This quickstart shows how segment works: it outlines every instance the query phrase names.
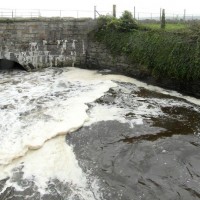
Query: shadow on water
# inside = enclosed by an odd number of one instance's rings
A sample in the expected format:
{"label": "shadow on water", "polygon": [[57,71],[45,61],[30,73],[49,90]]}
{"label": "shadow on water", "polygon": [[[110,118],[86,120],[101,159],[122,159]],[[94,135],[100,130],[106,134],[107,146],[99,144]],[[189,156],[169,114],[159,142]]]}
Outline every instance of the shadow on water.
{"label": "shadow on water", "polygon": [[25,70],[19,63],[12,61],[4,59],[0,59],[0,71],[16,70]]}
{"label": "shadow on water", "polygon": [[200,122],[200,115],[198,112],[182,107],[161,107],[162,111],[170,116],[171,117],[151,118],[152,122],[152,126],[165,128],[165,131],[162,131],[156,134],[147,134],[136,137],[126,138],[122,140],[123,142],[132,143],[138,141],[144,140],[151,141],[155,141],[159,139],[175,136],[173,135],[189,135],[193,134],[198,131],[198,129]]}

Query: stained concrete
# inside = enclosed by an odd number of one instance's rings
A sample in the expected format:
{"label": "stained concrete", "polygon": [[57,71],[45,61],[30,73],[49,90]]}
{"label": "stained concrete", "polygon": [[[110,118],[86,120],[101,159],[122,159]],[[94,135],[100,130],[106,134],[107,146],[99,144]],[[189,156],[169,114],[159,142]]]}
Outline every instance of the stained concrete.
{"label": "stained concrete", "polygon": [[90,31],[94,29],[96,25],[96,21],[89,19],[76,19],[72,18],[66,19],[58,19],[50,18],[45,20],[37,19],[39,20],[3,21],[0,22],[0,59],[5,59],[13,61],[18,63],[24,67],[28,71],[36,70],[40,68],[52,66],[78,66],[82,65],[85,61],[85,53],[87,45],[87,35]]}

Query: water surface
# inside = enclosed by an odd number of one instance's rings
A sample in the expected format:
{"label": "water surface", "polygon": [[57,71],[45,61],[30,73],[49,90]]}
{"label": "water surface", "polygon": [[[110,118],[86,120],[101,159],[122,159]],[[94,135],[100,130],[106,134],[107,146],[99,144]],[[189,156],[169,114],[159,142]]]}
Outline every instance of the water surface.
{"label": "water surface", "polygon": [[98,199],[120,199],[124,200],[153,199],[200,199],[200,180],[199,159],[200,151],[199,146],[200,100],[194,98],[183,96],[175,92],[147,85],[130,78],[118,75],[103,75],[94,71],[83,70],[76,68],[49,68],[39,72],[29,73],[20,71],[4,72],[0,73],[0,92],[1,96],[0,107],[0,146],[0,199],[71,199],[75,200]]}

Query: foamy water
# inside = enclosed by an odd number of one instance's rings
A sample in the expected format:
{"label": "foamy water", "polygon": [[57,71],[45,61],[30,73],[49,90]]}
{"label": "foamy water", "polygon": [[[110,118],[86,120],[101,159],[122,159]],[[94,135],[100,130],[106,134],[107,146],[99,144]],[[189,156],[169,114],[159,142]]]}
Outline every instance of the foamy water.
{"label": "foamy water", "polygon": [[[27,179],[34,177],[38,187],[42,190],[45,190],[46,184],[49,179],[57,179],[63,182],[67,181],[79,188],[83,188],[83,191],[87,189],[87,181],[86,175],[81,170],[78,165],[72,150],[65,142],[64,137],[57,138],[58,135],[64,135],[74,131],[81,127],[88,118],[86,111],[88,108],[86,104],[93,101],[101,96],[111,87],[117,86],[111,81],[93,80],[92,84],[89,79],[93,76],[94,72],[87,72],[87,77],[83,77],[85,70],[78,72],[72,68],[63,68],[62,70],[48,69],[43,72],[37,72],[29,74],[25,73],[21,75],[15,73],[11,74],[2,75],[6,83],[1,83],[0,88],[2,100],[1,104],[2,112],[0,113],[1,117],[0,152],[0,180],[12,175],[12,169],[19,166],[23,163],[24,178]],[[93,194],[86,194],[87,199]],[[34,149],[40,149],[36,151],[30,151]],[[76,78],[77,74],[80,77]]]}
{"label": "foamy water", "polygon": [[[179,97],[196,104],[200,105],[200,101],[194,98],[186,97],[174,92],[163,90],[157,87],[153,87],[124,76],[114,75],[102,75],[95,72],[76,68],[68,68],[56,69],[50,68],[40,72],[29,73],[25,72],[0,73],[0,93],[1,97],[0,108],[1,109],[0,116],[0,180],[13,176],[13,169],[22,166],[23,179],[34,180],[41,193],[45,193],[49,180],[57,179],[63,183],[67,183],[71,185],[73,189],[72,200],[74,195],[77,194],[83,197],[83,199],[101,199],[100,189],[96,178],[90,179],[88,174],[80,168],[73,152],[73,148],[65,143],[65,139],[64,135],[72,132],[78,129],[84,125],[88,126],[98,121],[117,120],[123,123],[128,122],[123,115],[131,110],[99,105],[91,109],[89,117],[87,113],[88,104],[103,96],[105,92],[112,88],[119,87],[117,83],[112,81],[118,81],[132,83],[139,87],[143,87],[166,94]],[[163,114],[159,107],[154,107],[147,109],[149,104],[140,99],[141,102],[134,111],[136,116],[129,125],[142,124],[144,115],[158,116]],[[16,183],[9,179],[6,184],[4,190],[10,186],[17,187]],[[174,106],[179,103],[174,101]],[[131,103],[136,103],[137,99]],[[166,104],[170,103],[166,99]],[[20,190],[20,185],[17,189]]]}

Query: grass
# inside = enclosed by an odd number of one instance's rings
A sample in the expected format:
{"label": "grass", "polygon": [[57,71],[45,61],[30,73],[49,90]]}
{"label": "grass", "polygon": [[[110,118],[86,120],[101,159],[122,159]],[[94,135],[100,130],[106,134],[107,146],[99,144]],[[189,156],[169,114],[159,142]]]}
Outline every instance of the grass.
{"label": "grass", "polygon": [[[200,33],[199,36],[196,32],[188,31],[190,28],[183,24],[170,24],[166,27],[165,31],[160,31],[161,29],[157,23],[157,28],[142,29],[134,30],[136,31],[124,32],[120,31],[111,29],[109,26],[105,29],[100,29],[96,34],[96,39],[100,42],[104,43],[114,56],[125,55],[130,62],[139,66],[145,66],[153,76],[158,77],[165,77],[183,81],[200,80],[200,38]],[[148,25],[154,26],[150,24]]]}
{"label": "grass", "polygon": [[[184,23],[166,23],[166,28],[164,29],[168,31],[181,30],[186,30],[188,27],[188,25]],[[142,23],[141,26],[149,28],[155,30],[161,29],[161,27],[160,23]]]}
{"label": "grass", "polygon": [[[141,66],[145,66],[148,71],[154,76],[158,78],[161,77],[183,81],[189,81],[200,80],[200,22],[192,22],[183,23],[177,21],[178,23],[167,21],[165,29],[161,29],[160,23],[151,21],[140,23],[134,28],[130,28],[130,24],[135,22],[130,18],[123,17],[119,19],[114,19],[108,16],[103,17],[98,19],[99,30],[96,33],[96,39],[107,47],[115,57],[119,55],[125,55],[129,61],[135,65]],[[125,22],[122,29],[121,22]]]}

